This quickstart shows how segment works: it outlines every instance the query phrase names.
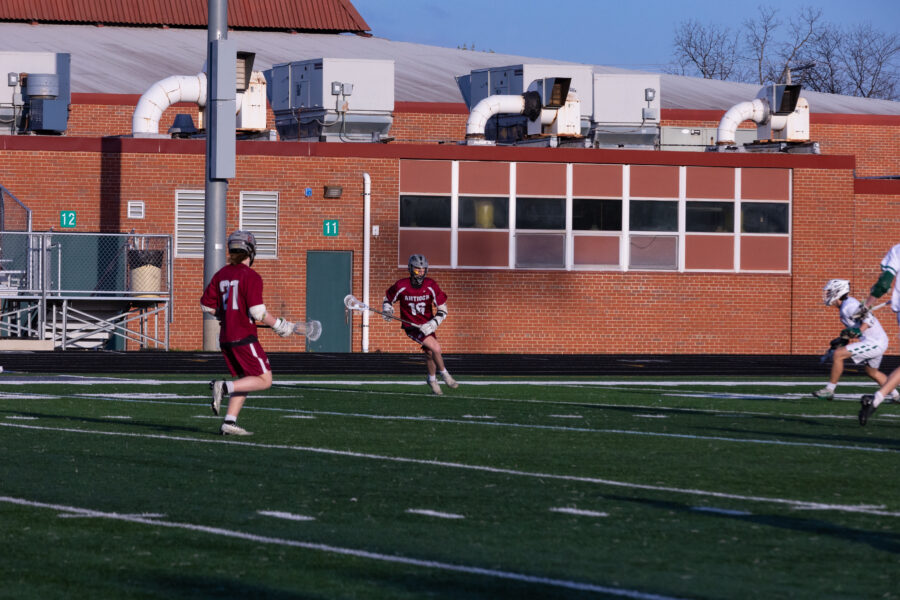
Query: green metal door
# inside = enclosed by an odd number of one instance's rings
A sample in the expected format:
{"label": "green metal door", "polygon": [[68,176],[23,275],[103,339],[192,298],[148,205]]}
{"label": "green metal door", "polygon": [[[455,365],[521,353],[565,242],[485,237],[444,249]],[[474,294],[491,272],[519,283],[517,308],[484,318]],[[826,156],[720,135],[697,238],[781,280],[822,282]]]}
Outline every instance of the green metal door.
{"label": "green metal door", "polygon": [[307,341],[307,350],[322,352],[350,352],[352,335],[351,320],[345,317],[344,297],[352,292],[352,251],[307,251],[306,299],[306,320],[315,319],[321,321],[323,329],[321,337],[315,342]]}

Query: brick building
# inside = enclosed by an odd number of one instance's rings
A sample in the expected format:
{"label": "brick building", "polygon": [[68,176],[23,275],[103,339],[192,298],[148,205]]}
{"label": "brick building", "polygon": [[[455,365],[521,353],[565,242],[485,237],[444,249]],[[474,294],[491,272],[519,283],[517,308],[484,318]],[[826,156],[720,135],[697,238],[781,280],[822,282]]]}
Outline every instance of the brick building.
{"label": "brick building", "polygon": [[[468,108],[458,100],[424,101],[400,96],[394,106],[390,143],[238,141],[236,175],[228,187],[228,231],[240,227],[249,198],[264,198],[276,212],[277,236],[271,258],[261,257],[255,265],[266,281],[266,304],[274,313],[319,319],[326,287],[338,316],[323,317],[330,349],[361,351],[364,337],[359,314],[341,323],[343,289],[363,299],[364,173],[371,181],[371,222],[379,231],[370,238],[369,303],[377,304],[388,285],[405,274],[406,256],[419,251],[429,257],[431,272],[449,294],[450,315],[439,331],[445,351],[464,353],[682,353],[817,354],[834,332],[838,318],[821,304],[821,285],[831,277],[848,277],[860,297],[877,276],[878,261],[900,234],[900,180],[886,178],[900,174],[900,112],[894,103],[872,104],[887,114],[819,112],[811,99],[810,138],[820,144],[821,154],[715,153],[624,149],[470,146],[457,143],[465,138]],[[58,227],[60,211],[78,211],[78,230],[175,235],[171,348],[196,351],[202,347],[201,314],[196,304],[203,287],[203,257],[179,237],[179,211],[203,195],[205,148],[203,139],[131,139],[131,118],[140,93],[129,89],[77,89],[75,69],[68,128],[63,136],[0,135],[0,183],[31,209],[36,232]],[[687,128],[716,127],[731,99],[721,109],[662,107],[660,125]],[[394,325],[373,318],[365,333],[369,351],[407,352],[411,346]],[[164,111],[159,130],[165,131],[179,112],[198,117],[195,104],[177,104]],[[267,349],[304,351],[302,340],[270,338]],[[341,186],[341,198],[324,198],[325,186]],[[129,214],[128,203],[142,203],[141,218]],[[897,324],[885,313],[881,320],[894,336]],[[327,235],[326,224],[336,222],[337,235]]]}

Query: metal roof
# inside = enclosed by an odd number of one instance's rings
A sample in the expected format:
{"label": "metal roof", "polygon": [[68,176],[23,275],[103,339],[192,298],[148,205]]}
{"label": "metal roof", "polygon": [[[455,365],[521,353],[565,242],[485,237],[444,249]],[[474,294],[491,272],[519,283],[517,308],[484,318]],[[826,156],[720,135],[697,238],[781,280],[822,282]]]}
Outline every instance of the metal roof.
{"label": "metal roof", "polygon": [[[0,21],[18,21],[52,23],[78,23],[147,26],[206,27],[208,18],[208,0],[3,0],[0,4]],[[347,32],[363,33],[371,29],[349,0],[266,0],[265,4],[258,0],[228,0],[228,23],[230,28],[242,28],[276,30]]]}
{"label": "metal roof", "polygon": [[[78,93],[142,94],[154,83],[171,75],[190,75],[201,71],[206,58],[207,33],[205,29],[171,29],[11,23],[0,23],[0,51],[66,52],[71,54],[71,91]],[[355,58],[388,59],[395,61],[395,100],[403,102],[463,102],[454,78],[480,68],[520,64],[577,64],[569,62],[440,47],[361,36],[242,30],[229,32],[228,38],[237,41],[239,49],[257,53],[253,69],[264,70],[278,63],[317,58]],[[708,110],[726,110],[735,104],[755,98],[760,86],[756,85],[661,74],[661,108]],[[900,115],[900,102],[803,91],[813,113]],[[630,73],[634,71],[599,65],[591,65],[595,73]]]}

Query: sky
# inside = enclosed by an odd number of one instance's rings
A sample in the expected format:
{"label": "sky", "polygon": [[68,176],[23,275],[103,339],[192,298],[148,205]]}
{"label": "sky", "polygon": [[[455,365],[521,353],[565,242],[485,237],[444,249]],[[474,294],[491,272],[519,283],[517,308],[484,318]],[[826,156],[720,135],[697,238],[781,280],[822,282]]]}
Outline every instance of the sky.
{"label": "sky", "polygon": [[736,2],[731,0],[561,0],[555,2],[544,0],[351,0],[377,37],[454,48],[463,46],[500,53],[660,72],[673,56],[672,42],[677,25],[691,18],[705,24],[739,28],[743,20],[756,16],[760,6],[775,6],[782,21],[797,16],[802,6],[813,6],[822,10],[824,20],[833,24],[852,26],[867,23],[887,33],[900,32],[900,0],[817,0],[813,2]]}

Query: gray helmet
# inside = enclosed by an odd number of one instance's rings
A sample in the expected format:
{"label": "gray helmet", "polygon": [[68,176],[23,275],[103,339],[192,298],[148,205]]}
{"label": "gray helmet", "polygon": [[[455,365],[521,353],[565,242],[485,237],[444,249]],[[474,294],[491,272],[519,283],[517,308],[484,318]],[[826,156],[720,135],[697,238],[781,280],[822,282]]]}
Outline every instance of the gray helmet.
{"label": "gray helmet", "polygon": [[410,279],[415,287],[421,287],[428,269],[428,261],[422,254],[415,254],[409,257],[408,268],[410,275]]}
{"label": "gray helmet", "polygon": [[850,281],[843,279],[830,279],[823,288],[823,303],[828,306],[850,294]]}
{"label": "gray helmet", "polygon": [[250,266],[254,262],[256,251],[256,240],[254,235],[250,231],[236,230],[228,238],[227,243],[229,252],[236,250],[241,250],[247,253],[250,258]]}

